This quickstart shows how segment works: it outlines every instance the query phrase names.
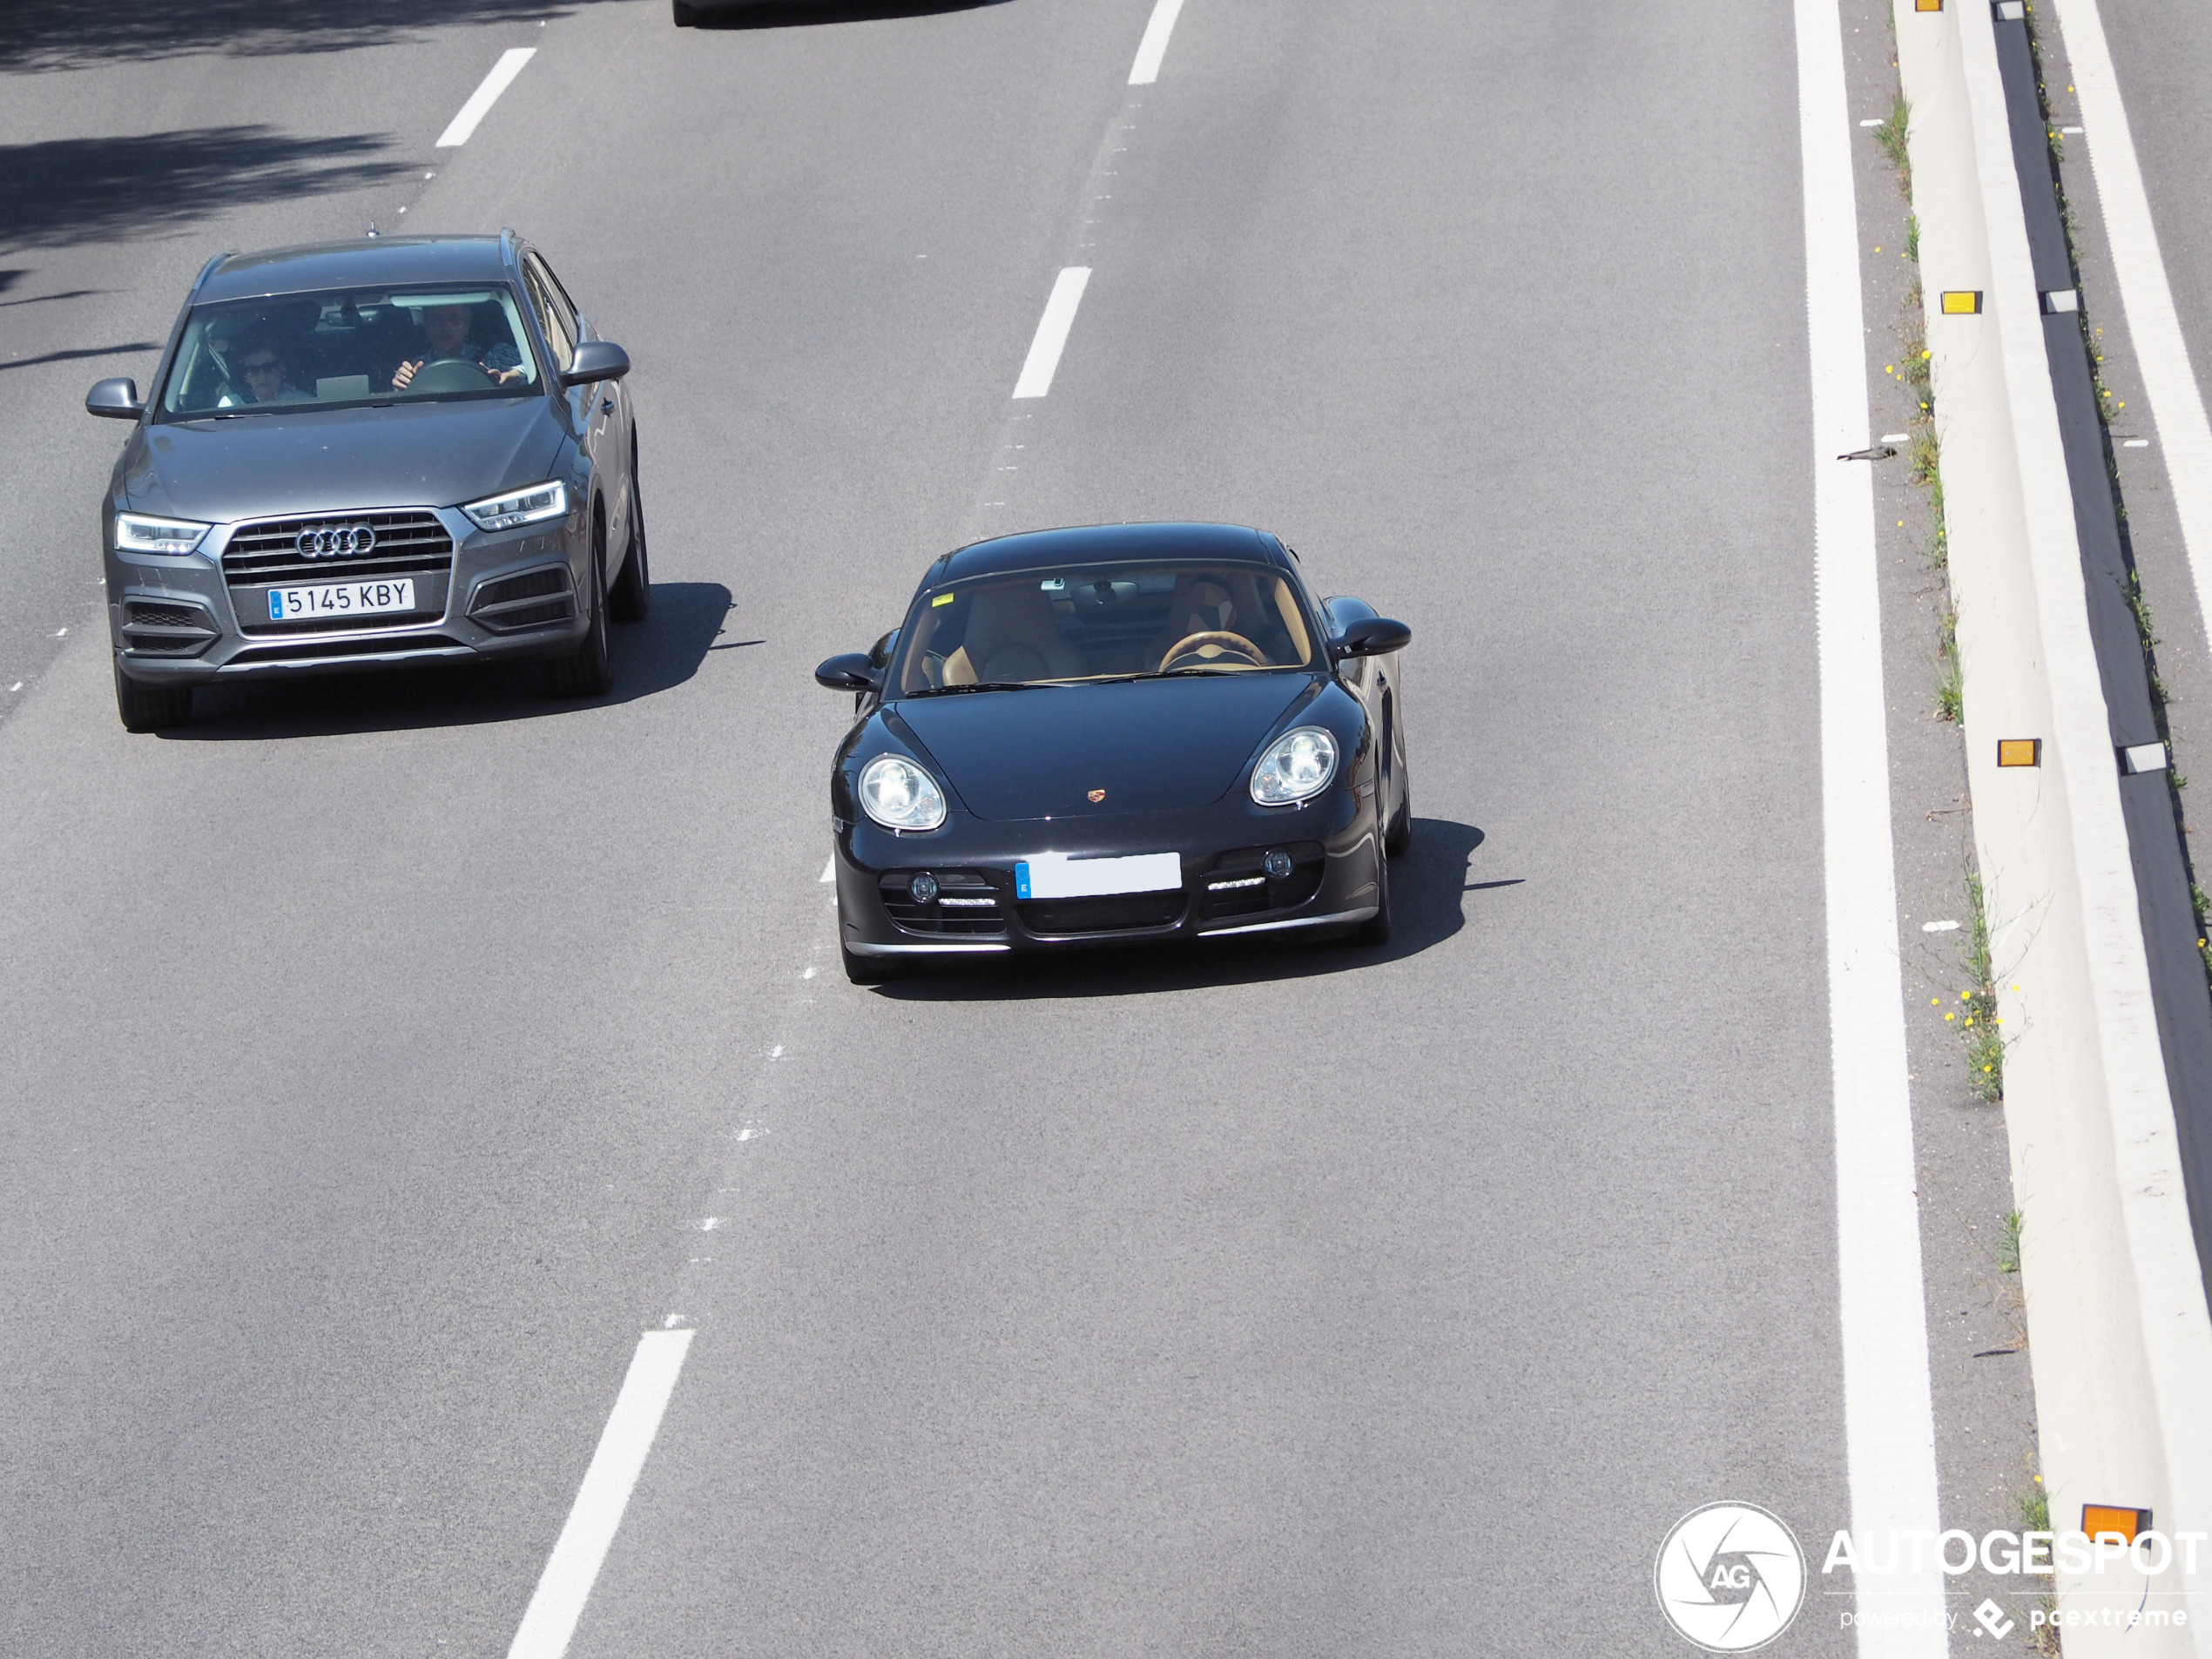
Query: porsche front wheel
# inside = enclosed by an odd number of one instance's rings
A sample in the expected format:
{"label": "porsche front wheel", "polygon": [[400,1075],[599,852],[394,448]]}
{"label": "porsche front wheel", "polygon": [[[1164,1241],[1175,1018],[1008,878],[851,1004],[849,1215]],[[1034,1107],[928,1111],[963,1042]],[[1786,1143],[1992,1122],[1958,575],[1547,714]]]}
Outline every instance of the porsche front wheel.
{"label": "porsche front wheel", "polygon": [[1375,862],[1375,889],[1377,907],[1374,915],[1359,926],[1352,936],[1353,943],[1366,947],[1379,947],[1387,944],[1392,935],[1393,919],[1388,858],[1379,848]]}

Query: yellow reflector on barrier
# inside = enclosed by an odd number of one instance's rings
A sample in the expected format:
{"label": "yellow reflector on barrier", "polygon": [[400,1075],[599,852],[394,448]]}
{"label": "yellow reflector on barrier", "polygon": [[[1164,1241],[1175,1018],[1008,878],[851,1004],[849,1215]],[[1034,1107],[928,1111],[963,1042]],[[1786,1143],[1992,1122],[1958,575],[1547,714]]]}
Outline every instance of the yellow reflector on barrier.
{"label": "yellow reflector on barrier", "polygon": [[1998,765],[2001,767],[2033,767],[2040,765],[2040,738],[2000,739],[1998,745]]}
{"label": "yellow reflector on barrier", "polygon": [[1943,0],[1916,0],[1915,10],[1919,12],[1939,12],[1943,8]]}
{"label": "yellow reflector on barrier", "polygon": [[1941,295],[1940,310],[1945,314],[1978,314],[1981,310],[1982,291],[1944,291]]}
{"label": "yellow reflector on barrier", "polygon": [[2084,1504],[2081,1530],[2094,1540],[2111,1534],[2131,1545],[2139,1533],[2149,1529],[2151,1515],[2150,1510],[2105,1505]]}

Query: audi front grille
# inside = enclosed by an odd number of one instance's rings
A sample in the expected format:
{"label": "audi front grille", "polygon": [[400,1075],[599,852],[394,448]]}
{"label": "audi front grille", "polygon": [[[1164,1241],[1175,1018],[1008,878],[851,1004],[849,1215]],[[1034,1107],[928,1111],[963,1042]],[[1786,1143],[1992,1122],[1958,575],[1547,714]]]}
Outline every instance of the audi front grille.
{"label": "audi front grille", "polygon": [[205,651],[219,635],[211,613],[199,603],[185,598],[172,601],[130,597],[124,601],[124,619],[121,627],[125,650],[135,654],[190,657]]}
{"label": "audi front grille", "polygon": [[550,567],[485,583],[479,589],[469,613],[471,619],[496,631],[507,632],[572,621],[577,615],[567,566]]}
{"label": "audi front grille", "polygon": [[[447,585],[455,556],[452,539],[435,513],[417,510],[309,516],[243,524],[233,534],[221,563],[246,631],[255,635],[408,625],[444,615]],[[418,577],[414,611],[271,623],[260,591],[273,586],[304,586],[396,577]],[[244,590],[257,590],[254,597],[238,604],[236,597]]]}

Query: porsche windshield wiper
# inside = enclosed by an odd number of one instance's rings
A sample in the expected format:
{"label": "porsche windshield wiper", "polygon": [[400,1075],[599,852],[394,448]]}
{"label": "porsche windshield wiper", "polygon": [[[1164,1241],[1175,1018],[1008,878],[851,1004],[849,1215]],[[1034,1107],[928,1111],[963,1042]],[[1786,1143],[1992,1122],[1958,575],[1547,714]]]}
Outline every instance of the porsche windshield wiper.
{"label": "porsche windshield wiper", "polygon": [[1035,688],[1070,682],[981,682],[939,685],[907,693],[910,698],[921,698],[938,695]]}

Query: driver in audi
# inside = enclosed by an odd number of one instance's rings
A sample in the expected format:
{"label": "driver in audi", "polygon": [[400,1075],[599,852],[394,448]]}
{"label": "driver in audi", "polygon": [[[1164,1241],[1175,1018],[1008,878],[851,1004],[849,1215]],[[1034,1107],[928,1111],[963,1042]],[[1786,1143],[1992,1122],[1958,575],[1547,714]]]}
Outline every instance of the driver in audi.
{"label": "driver in audi", "polygon": [[520,354],[511,341],[496,341],[482,346],[471,339],[475,313],[469,305],[455,304],[427,307],[422,314],[422,335],[428,349],[402,361],[393,375],[393,389],[404,389],[426,362],[455,358],[475,365],[497,385],[523,377]]}

